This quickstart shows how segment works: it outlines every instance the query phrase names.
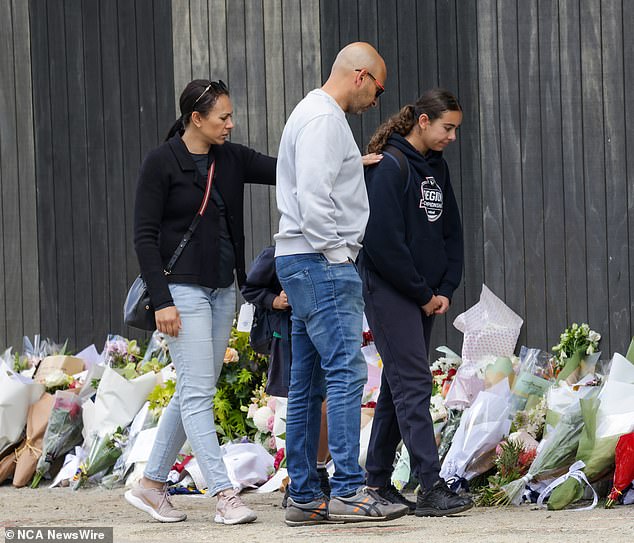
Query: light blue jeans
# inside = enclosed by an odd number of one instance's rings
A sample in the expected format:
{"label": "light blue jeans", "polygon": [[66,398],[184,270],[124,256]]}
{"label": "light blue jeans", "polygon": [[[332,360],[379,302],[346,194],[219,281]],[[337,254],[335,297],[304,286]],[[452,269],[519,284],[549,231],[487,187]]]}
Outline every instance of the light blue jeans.
{"label": "light blue jeans", "polygon": [[335,472],[330,482],[332,496],[347,496],[356,492],[364,483],[364,474],[358,462],[362,391],[367,378],[367,367],[360,350],[362,339],[362,322],[364,305],[360,278],[353,263],[331,264],[323,255],[314,253],[276,257],[277,274],[292,307],[292,360],[286,426],[287,466],[291,480],[290,495],[296,502],[305,503],[322,497],[316,466],[322,400],[327,392],[328,439],[330,452],[335,464]]}
{"label": "light blue jeans", "polygon": [[206,482],[211,495],[232,487],[222,457],[214,423],[213,402],[216,391],[216,384],[221,371],[235,313],[235,285],[227,288],[214,289],[188,284],[170,284],[169,288],[182,321],[182,328],[177,337],[167,337],[170,352],[177,374],[176,391],[161,418],[155,442],[144,475],[150,480],[164,482],[184,443],[188,439]]}

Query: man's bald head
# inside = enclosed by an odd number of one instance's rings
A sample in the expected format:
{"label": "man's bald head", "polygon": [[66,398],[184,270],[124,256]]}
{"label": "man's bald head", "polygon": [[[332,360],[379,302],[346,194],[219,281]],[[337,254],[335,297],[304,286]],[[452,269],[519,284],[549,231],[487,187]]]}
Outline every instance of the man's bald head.
{"label": "man's bald head", "polygon": [[382,74],[384,80],[386,70],[384,61],[374,47],[365,42],[354,42],[344,47],[338,54],[332,66],[332,74],[344,71],[348,72],[353,70],[365,68],[371,72],[378,72]]}
{"label": "man's bald head", "polygon": [[[385,62],[373,46],[364,42],[354,42],[344,47],[338,54],[332,66],[330,76],[321,89],[333,97],[344,111],[349,113],[358,114],[363,112],[375,105],[378,95],[382,92],[387,73]],[[378,94],[377,89],[381,90]]]}

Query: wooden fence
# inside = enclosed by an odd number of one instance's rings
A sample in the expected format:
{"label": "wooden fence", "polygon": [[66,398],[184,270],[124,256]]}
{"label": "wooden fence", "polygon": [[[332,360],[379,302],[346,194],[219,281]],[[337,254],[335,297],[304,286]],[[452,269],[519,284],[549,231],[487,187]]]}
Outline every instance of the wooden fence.
{"label": "wooden fence", "polygon": [[[135,0],[0,0],[0,186],[2,198],[0,257],[4,272],[0,292],[0,345],[18,345],[22,334],[67,338],[75,349],[94,341],[100,346],[108,332],[122,332],[120,309],[127,283],[138,272],[131,241],[131,208],[137,169],[145,152],[160,141],[176,115],[176,101],[183,86],[194,76],[225,80],[231,88],[237,124],[231,139],[275,155],[285,118],[303,95],[326,78],[337,50],[350,41],[365,40],[375,44],[388,63],[387,89],[377,109],[349,120],[361,148],[379,123],[427,88],[440,85],[458,94],[465,114],[458,141],[446,153],[463,218],[466,256],[464,281],[456,293],[449,317],[437,321],[433,342],[460,350],[461,335],[451,325],[454,316],[476,302],[484,282],[526,321],[519,342],[547,350],[567,323],[585,321],[602,333],[605,357],[626,348],[631,336],[634,311],[634,211],[633,154],[634,97],[624,89],[634,74],[634,44],[626,33],[634,24],[634,3],[617,0]],[[274,190],[255,186],[246,191],[247,261],[270,242],[277,225]]]}

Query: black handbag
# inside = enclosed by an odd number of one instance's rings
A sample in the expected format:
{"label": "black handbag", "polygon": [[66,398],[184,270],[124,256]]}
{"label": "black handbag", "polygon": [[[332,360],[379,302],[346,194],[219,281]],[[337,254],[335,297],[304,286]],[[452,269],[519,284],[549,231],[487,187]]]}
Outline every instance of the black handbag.
{"label": "black handbag", "polygon": [[[129,326],[148,331],[156,330],[155,313],[145,281],[140,274],[134,280],[128,292],[124,303],[123,310],[124,323]],[[177,247],[166,268],[164,271],[165,275],[169,275],[185,247],[189,242],[203,215],[206,209],[211,192],[212,181],[215,168],[215,160],[209,168],[205,193],[203,201],[191,224]]]}

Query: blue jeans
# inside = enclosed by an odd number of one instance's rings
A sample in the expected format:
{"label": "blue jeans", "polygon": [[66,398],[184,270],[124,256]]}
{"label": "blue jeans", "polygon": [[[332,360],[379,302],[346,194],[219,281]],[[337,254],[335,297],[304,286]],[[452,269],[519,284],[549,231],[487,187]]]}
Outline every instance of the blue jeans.
{"label": "blue jeans", "polygon": [[328,438],[330,452],[335,464],[335,474],[330,480],[332,496],[345,496],[355,493],[364,483],[364,473],[359,464],[360,411],[363,386],[367,379],[367,367],[360,350],[362,339],[363,302],[361,280],[353,263],[331,264],[323,255],[314,253],[276,257],[277,273],[292,308],[292,361],[286,425],[287,467],[291,479],[290,494],[295,501],[305,503],[322,497],[316,466],[320,426],[321,405],[327,391]]}
{"label": "blue jeans", "polygon": [[216,391],[216,383],[221,371],[235,313],[235,287],[212,289],[190,284],[170,284],[169,288],[182,321],[182,328],[177,337],[167,337],[170,352],[177,376],[176,391],[161,418],[155,442],[144,475],[149,479],[164,483],[184,442],[188,439],[206,482],[211,495],[232,487],[225,468],[214,424],[213,401]]}

